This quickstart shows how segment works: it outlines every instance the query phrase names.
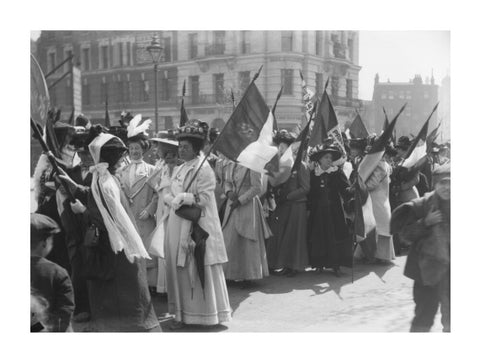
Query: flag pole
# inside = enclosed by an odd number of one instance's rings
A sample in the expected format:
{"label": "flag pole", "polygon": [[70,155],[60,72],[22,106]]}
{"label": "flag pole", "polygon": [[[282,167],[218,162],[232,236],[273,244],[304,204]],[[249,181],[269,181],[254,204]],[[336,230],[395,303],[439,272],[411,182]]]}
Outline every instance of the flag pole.
{"label": "flag pole", "polygon": [[279,100],[282,94],[283,90],[283,84],[282,87],[281,87],[279,92],[278,93],[274,104],[272,108],[272,114],[275,114],[276,107]]}
{"label": "flag pole", "polygon": [[234,109],[235,110],[236,105],[235,104],[235,100],[233,90],[233,88],[231,88],[231,92],[232,108],[232,113]]}
{"label": "flag pole", "polygon": [[[232,119],[231,116],[220,133],[210,148],[204,156],[204,158],[200,164],[184,192],[188,192],[189,189],[207,158],[214,149],[223,134],[229,123]],[[249,88],[253,85],[255,81],[258,77],[263,67],[263,63],[255,74],[252,80],[246,90],[245,89],[244,95],[247,93]],[[243,95],[242,98],[243,100]]]}

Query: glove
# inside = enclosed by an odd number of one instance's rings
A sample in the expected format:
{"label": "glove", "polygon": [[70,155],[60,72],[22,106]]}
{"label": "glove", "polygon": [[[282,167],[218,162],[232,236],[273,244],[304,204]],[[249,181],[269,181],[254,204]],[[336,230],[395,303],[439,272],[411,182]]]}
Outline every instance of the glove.
{"label": "glove", "polygon": [[86,207],[84,206],[80,200],[76,199],[74,203],[70,203],[72,211],[75,214],[81,214],[85,212],[86,211]]}
{"label": "glove", "polygon": [[191,193],[180,193],[173,199],[172,204],[172,206],[176,211],[180,206],[185,205],[191,205],[195,202],[195,198],[193,194]]}

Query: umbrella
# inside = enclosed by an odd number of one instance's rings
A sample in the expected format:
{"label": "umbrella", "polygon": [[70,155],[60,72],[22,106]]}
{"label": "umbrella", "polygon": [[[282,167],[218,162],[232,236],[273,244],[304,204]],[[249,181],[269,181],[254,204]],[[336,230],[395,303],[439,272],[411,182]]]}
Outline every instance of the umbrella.
{"label": "umbrella", "polygon": [[[193,223],[193,226],[191,236],[195,244],[194,253],[194,257],[196,264],[197,268],[197,272],[200,280],[203,292],[205,298],[205,293],[204,289],[205,285],[205,266],[204,261],[206,250],[206,241],[210,235],[197,223]],[[193,296],[193,289],[192,291],[192,298]]]}

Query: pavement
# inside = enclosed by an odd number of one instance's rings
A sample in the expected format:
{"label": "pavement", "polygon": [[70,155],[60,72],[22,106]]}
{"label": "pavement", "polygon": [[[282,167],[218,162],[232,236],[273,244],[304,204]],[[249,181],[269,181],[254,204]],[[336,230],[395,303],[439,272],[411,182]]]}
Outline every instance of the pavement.
{"label": "pavement", "polygon": [[[220,325],[211,327],[187,326],[179,330],[170,329],[173,319],[167,312],[167,296],[158,294],[152,297],[157,315],[164,332],[408,332],[414,309],[412,294],[413,281],[403,276],[403,272],[406,256],[398,256],[393,263],[368,265],[359,264],[354,266],[352,284],[352,268],[342,268],[342,274],[338,277],[328,270],[321,272],[310,270],[292,277],[273,275],[246,286],[238,283],[228,285],[230,301],[233,313],[231,321]],[[438,313],[432,332],[441,332],[440,317]],[[75,331],[88,331],[88,324],[77,325],[73,326]]]}

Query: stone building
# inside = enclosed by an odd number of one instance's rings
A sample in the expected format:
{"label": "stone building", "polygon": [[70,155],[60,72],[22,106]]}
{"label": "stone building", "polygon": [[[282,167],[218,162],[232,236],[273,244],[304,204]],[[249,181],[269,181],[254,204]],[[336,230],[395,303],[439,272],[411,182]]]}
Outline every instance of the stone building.
{"label": "stone building", "polygon": [[[413,79],[408,82],[380,82],[378,73],[375,78],[375,82],[372,102],[374,105],[374,124],[370,124],[370,128],[379,135],[383,127],[385,116],[382,108],[384,107],[390,121],[406,102],[407,106],[400,117],[395,128],[396,132],[397,138],[404,135],[410,137],[417,134],[429,115],[435,105],[438,101],[438,87],[435,83],[434,77],[428,78],[424,82],[420,75],[416,75]],[[438,111],[433,114],[429,124],[429,129],[432,130],[437,124]]]}
{"label": "stone building", "polygon": [[[207,121],[211,125],[221,128],[228,119],[232,111],[231,91],[237,103],[257,70],[263,65],[262,71],[256,82],[268,105],[272,106],[280,87],[284,86],[283,94],[277,106],[276,115],[280,127],[292,128],[304,118],[300,73],[301,69],[309,88],[321,93],[328,78],[330,78],[327,90],[331,96],[341,125],[353,118],[355,109],[361,107],[358,99],[359,49],[359,33],[354,31],[136,31],[43,31],[37,42],[36,56],[46,74],[70,55],[74,54],[74,63],[81,69],[82,97],[82,112],[96,121],[103,121],[105,113],[105,103],[107,99],[110,118],[114,123],[124,110],[153,119],[155,129],[154,110],[154,75],[152,59],[146,49],[155,34],[159,36],[163,46],[163,58],[158,67],[158,118],[157,130],[174,127],[179,123],[182,86],[186,80],[185,105],[189,118],[198,118]],[[51,89],[52,105],[62,108],[67,118],[72,107],[71,80],[68,76]],[[66,63],[63,68],[48,77],[47,82],[51,84],[69,69]]]}

